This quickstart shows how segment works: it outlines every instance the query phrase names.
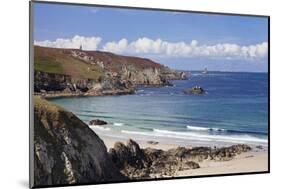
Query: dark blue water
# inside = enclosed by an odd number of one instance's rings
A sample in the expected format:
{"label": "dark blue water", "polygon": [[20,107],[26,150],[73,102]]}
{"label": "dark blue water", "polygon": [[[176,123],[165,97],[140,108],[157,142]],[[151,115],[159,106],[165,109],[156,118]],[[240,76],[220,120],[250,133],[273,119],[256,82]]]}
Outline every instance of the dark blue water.
{"label": "dark blue water", "polygon": [[[267,145],[268,123],[268,73],[245,73],[211,72],[206,75],[201,74],[198,72],[192,72],[189,80],[173,81],[174,87],[148,88],[140,88],[135,95],[70,98],[52,99],[52,101],[75,113],[81,119],[86,122],[92,119],[98,118],[109,122],[106,128],[96,127],[101,135],[109,135],[118,137],[127,136],[139,137],[145,139],[150,139],[165,138],[179,142],[201,141],[214,143],[218,142],[249,143],[257,143]],[[208,92],[203,95],[187,95],[182,92],[185,89],[196,85],[202,87]]]}

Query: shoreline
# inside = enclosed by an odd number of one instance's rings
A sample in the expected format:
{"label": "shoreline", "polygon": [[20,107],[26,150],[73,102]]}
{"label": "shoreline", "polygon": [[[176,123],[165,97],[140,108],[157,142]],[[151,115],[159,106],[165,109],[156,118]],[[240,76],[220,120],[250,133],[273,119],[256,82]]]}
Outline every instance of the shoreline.
{"label": "shoreline", "polygon": [[[116,141],[125,142],[131,138],[136,141],[144,148],[149,147],[154,147],[152,148],[158,147],[162,149],[166,150],[170,148],[175,148],[179,146],[184,147],[199,147],[201,146],[214,148],[218,147],[222,147],[229,146],[237,144],[246,144],[250,146],[250,147],[254,149],[258,146],[264,150],[267,150],[268,146],[268,142],[260,142],[242,141],[244,140],[238,141],[209,139],[199,138],[197,139],[193,137],[189,137],[183,138],[182,137],[178,138],[176,136],[172,137],[171,135],[165,136],[166,135],[159,136],[151,134],[149,135],[145,135],[132,133],[120,132],[120,130],[115,130],[110,127],[102,126],[93,126],[89,125],[89,127],[103,139],[105,140],[106,146],[112,148]],[[149,144],[148,145],[147,141],[153,141],[158,143],[157,145]]]}
{"label": "shoreline", "polygon": [[[113,148],[115,143],[118,142],[126,143],[129,139],[133,139],[135,141],[139,144],[141,148],[152,148],[164,150],[167,150],[179,147],[193,148],[194,147],[206,147],[217,148],[226,147],[238,144],[245,144],[251,147],[252,148],[251,152],[267,152],[269,148],[265,145],[256,145],[248,143],[225,143],[227,142],[218,145],[217,143],[211,143],[213,144],[207,143],[190,143],[186,144],[172,143],[168,141],[165,142],[164,143],[162,139],[161,141],[154,138],[146,138],[140,139],[132,137],[127,138],[123,138],[113,137],[106,136],[92,129],[104,142],[104,143],[109,151],[110,148]],[[148,142],[157,142],[157,144],[152,144]]]}
{"label": "shoreline", "polygon": [[[212,175],[223,174],[239,173],[256,172],[263,172],[268,171],[268,148],[263,148],[261,149],[256,146],[251,145],[251,150],[247,152],[243,152],[233,157],[233,159],[227,160],[212,160],[208,159],[200,161],[195,162],[199,164],[200,168],[195,169],[191,169],[179,171],[176,172],[173,177],[194,176]],[[182,146],[175,144],[168,144],[162,143],[154,144],[150,144],[144,141],[136,140],[139,145],[141,149],[154,149],[166,151],[176,149],[179,147],[184,147],[188,149],[192,149],[194,147],[191,145]],[[126,140],[118,140],[107,137],[105,137],[98,135],[104,142],[106,146],[108,151],[113,148],[116,142],[120,143],[121,142],[126,144]],[[226,145],[225,147],[230,147],[230,145]],[[207,146],[199,146],[204,148]]]}
{"label": "shoreline", "polygon": [[[91,92],[92,93],[84,92],[58,92],[54,91],[42,92],[34,92],[34,96],[38,96],[42,97],[46,99],[65,98],[87,97],[94,97],[111,96],[130,95],[136,94],[136,90],[137,91],[141,88],[150,88],[148,87],[154,88],[158,88],[168,86],[173,86],[173,84],[169,83],[167,84],[136,84],[136,86],[132,88],[128,89],[122,89],[107,90]],[[183,79],[174,79],[177,80],[185,80]],[[171,80],[167,82],[174,81],[175,80]]]}
{"label": "shoreline", "polygon": [[120,90],[116,91],[106,91],[98,92],[94,94],[95,93],[54,93],[37,93],[39,92],[34,93],[34,96],[39,96],[46,99],[66,98],[86,97],[92,97],[107,96],[111,96],[128,95],[135,94],[135,90]]}

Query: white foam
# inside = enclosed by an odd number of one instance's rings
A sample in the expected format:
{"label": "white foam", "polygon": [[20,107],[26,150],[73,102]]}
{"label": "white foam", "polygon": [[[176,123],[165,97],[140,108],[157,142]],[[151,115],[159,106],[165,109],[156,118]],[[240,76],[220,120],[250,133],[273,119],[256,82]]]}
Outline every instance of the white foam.
{"label": "white foam", "polygon": [[180,132],[164,130],[157,129],[153,129],[153,132],[145,132],[133,131],[123,130],[121,131],[122,133],[138,135],[146,136],[161,137],[190,140],[205,141],[221,141],[233,143],[267,143],[267,139],[263,139],[255,137],[248,135],[212,135],[199,133],[191,132]]}
{"label": "white foam", "polygon": [[211,128],[208,130],[221,131],[227,131],[225,129],[217,128]]}
{"label": "white foam", "polygon": [[221,140],[230,142],[231,141],[236,142],[240,141],[247,142],[252,142],[267,143],[267,139],[263,139],[255,137],[248,135],[216,135],[202,134],[190,132],[180,132],[170,131],[164,130],[154,129],[154,132],[162,133],[167,134],[171,134],[175,136],[175,137],[179,136],[183,136],[192,138],[196,138],[198,140],[207,139],[216,141],[217,140]]}
{"label": "white foam", "polygon": [[90,128],[94,130],[95,129],[97,129],[105,131],[109,131],[111,129],[107,127],[100,126],[94,125],[96,126],[89,126]]}
{"label": "white foam", "polygon": [[114,126],[123,126],[125,124],[123,123],[113,123]]}
{"label": "white foam", "polygon": [[203,130],[205,131],[210,129],[209,128],[201,127],[193,126],[187,125],[187,127],[186,125],[187,129],[192,130],[204,131]]}
{"label": "white foam", "polygon": [[188,130],[201,131],[227,131],[225,129],[217,128],[207,128],[203,127],[191,126],[188,125],[186,126]]}
{"label": "white foam", "polygon": [[122,133],[131,134],[144,135],[152,135],[150,133],[140,132],[135,131],[121,130]]}

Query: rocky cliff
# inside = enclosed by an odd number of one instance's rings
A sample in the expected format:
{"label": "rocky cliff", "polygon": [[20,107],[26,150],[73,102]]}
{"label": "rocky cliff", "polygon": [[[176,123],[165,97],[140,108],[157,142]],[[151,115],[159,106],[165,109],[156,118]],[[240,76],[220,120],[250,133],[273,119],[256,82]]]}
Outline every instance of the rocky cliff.
{"label": "rocky cliff", "polygon": [[137,85],[155,85],[159,86],[164,85],[170,85],[169,80],[182,79],[188,78],[184,72],[178,72],[148,59],[142,58],[118,55],[106,52],[94,51],[83,51],[75,49],[60,49],[41,47],[35,46],[34,55],[34,89],[35,93],[47,96],[79,96],[83,95],[88,96],[107,95],[124,94],[133,93],[135,90]]}
{"label": "rocky cliff", "polygon": [[34,76],[34,91],[36,95],[41,95],[47,97],[57,97],[80,96],[93,96],[112,95],[131,94],[135,92],[135,89],[133,85],[130,81],[121,80],[116,78],[109,78],[111,77],[104,78],[99,81],[91,78],[79,78],[68,75],[53,73],[48,73],[39,71],[35,71]]}
{"label": "rocky cliff", "polygon": [[81,121],[73,114],[36,96],[34,99],[34,181],[33,185],[39,187],[39,186],[60,185],[80,183],[92,183],[115,181],[125,179],[116,168],[107,152],[107,150],[103,142],[86,124]]}

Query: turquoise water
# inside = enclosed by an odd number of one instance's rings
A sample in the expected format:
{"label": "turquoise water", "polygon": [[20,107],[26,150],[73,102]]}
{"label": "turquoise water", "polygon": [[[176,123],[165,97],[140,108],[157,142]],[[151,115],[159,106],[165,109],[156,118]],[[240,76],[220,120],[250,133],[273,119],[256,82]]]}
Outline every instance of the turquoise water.
{"label": "turquoise water", "polygon": [[[178,143],[209,143],[213,144],[220,143],[243,143],[267,145],[268,123],[268,77],[267,73],[244,73],[212,72],[204,76],[198,72],[192,72],[189,80],[173,81],[174,86],[169,87],[151,88],[139,88],[136,94],[119,96],[65,98],[52,99],[51,101],[62,106],[76,114],[82,120],[87,123],[93,119],[101,119],[110,123],[104,127],[93,127],[97,134],[119,138],[126,138],[130,137],[146,140],[150,139],[159,140],[167,140]],[[186,95],[181,91],[196,85],[203,87],[208,92],[203,95]]]}

